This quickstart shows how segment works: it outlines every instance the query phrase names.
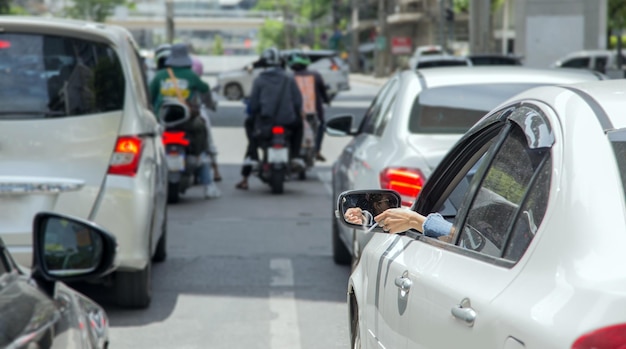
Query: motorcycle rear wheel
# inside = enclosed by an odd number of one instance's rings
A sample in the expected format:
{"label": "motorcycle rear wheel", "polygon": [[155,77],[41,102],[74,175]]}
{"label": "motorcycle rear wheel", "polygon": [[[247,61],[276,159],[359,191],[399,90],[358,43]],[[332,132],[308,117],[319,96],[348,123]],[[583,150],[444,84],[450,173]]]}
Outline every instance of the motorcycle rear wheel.
{"label": "motorcycle rear wheel", "polygon": [[286,169],[275,169],[277,170],[272,170],[270,174],[269,183],[273,194],[282,194],[284,190],[285,173]]}

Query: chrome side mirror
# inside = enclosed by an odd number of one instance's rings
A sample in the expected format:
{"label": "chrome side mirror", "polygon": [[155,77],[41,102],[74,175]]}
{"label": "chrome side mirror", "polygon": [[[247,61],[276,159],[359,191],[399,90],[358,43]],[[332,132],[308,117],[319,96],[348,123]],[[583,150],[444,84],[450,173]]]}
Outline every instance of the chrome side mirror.
{"label": "chrome side mirror", "polygon": [[[349,227],[363,230],[367,230],[371,228],[375,225],[374,217],[388,209],[401,207],[401,195],[395,191],[379,189],[381,190],[355,190],[347,191],[339,195],[337,202],[337,209],[335,213],[340,222]],[[379,231],[383,231],[379,227]]]}

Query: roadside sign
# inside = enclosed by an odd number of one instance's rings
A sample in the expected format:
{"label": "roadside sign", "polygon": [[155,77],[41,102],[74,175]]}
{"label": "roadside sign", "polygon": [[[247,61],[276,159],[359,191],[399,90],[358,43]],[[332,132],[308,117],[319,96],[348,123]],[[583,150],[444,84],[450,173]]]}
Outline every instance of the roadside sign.
{"label": "roadside sign", "polygon": [[401,54],[411,54],[412,52],[412,41],[410,37],[393,37],[391,41],[391,53],[400,55]]}

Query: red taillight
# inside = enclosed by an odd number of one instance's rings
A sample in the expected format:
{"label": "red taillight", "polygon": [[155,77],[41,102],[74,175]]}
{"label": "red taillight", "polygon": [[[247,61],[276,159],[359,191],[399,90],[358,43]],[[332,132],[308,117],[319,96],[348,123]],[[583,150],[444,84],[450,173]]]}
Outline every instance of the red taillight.
{"label": "red taillight", "polygon": [[284,127],[282,126],[273,126],[272,129],[272,134],[276,135],[280,135],[284,134]]}
{"label": "red taillight", "polygon": [[127,176],[135,176],[138,168],[142,149],[142,139],[134,136],[119,136],[111,159],[108,174]]}
{"label": "red taillight", "polygon": [[380,185],[382,189],[389,189],[397,191],[402,197],[402,204],[405,206],[411,206],[413,202],[421,190],[425,181],[424,177],[420,170],[409,168],[386,168],[380,172]]}
{"label": "red taillight", "polygon": [[620,324],[599,329],[579,337],[572,346],[572,349],[626,349],[626,324]]}
{"label": "red taillight", "polygon": [[0,41],[0,49],[6,49],[11,47],[11,43],[9,41],[1,40]]}
{"label": "red taillight", "polygon": [[185,132],[181,131],[165,131],[162,136],[163,144],[166,145],[171,144],[175,144],[184,146],[188,146],[190,142],[189,141],[186,137],[186,136]]}

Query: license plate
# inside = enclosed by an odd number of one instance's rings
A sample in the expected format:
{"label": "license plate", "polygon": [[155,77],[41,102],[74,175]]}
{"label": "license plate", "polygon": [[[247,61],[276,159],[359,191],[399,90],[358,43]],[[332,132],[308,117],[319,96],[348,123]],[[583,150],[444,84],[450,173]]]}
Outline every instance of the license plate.
{"label": "license plate", "polygon": [[282,148],[278,149],[274,148],[269,148],[268,151],[268,162],[273,163],[284,163],[288,162],[288,152],[286,148]]}
{"label": "license plate", "polygon": [[168,154],[166,160],[167,158],[167,165],[169,170],[174,171],[183,171],[185,168],[185,156],[181,154]]}

